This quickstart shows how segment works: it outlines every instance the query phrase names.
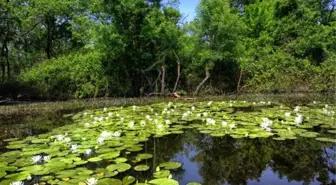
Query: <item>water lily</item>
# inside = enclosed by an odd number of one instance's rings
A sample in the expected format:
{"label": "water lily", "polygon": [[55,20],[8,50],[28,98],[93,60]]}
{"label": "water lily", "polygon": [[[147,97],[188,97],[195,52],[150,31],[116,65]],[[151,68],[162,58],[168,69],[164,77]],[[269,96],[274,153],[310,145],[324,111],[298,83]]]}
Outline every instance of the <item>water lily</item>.
{"label": "water lily", "polygon": [[268,127],[265,129],[267,132],[271,132],[272,130],[272,129]]}
{"label": "water lily", "polygon": [[171,123],[170,120],[165,120],[165,124],[170,124]]}
{"label": "water lily", "polygon": [[120,113],[119,115],[117,112],[116,117],[120,117]]}
{"label": "water lily", "polygon": [[107,108],[105,106],[103,110],[105,113],[107,110]]}
{"label": "water lily", "polygon": [[136,106],[134,104],[132,107],[133,111],[135,111],[136,110]]}
{"label": "water lily", "polygon": [[206,117],[207,117],[208,113],[207,112],[203,112],[203,116]]}
{"label": "water lily", "polygon": [[90,125],[89,121],[88,123],[87,121],[84,125],[86,126],[84,127],[89,127]]}
{"label": "water lily", "polygon": [[154,123],[157,124],[158,124],[159,120],[158,122],[158,119],[154,119]]}
{"label": "water lily", "polygon": [[49,155],[45,156],[44,155],[43,160],[44,162],[48,162],[51,158],[51,156]]}
{"label": "water lily", "polygon": [[121,133],[117,131],[113,133],[113,136],[116,137],[120,137]]}
{"label": "water lily", "polygon": [[291,113],[290,112],[286,112],[285,115],[285,117],[290,117],[291,115]]}
{"label": "water lily", "polygon": [[217,121],[212,118],[207,118],[206,120],[206,124],[213,125],[215,125],[216,122]]}
{"label": "water lily", "polygon": [[198,117],[201,117],[201,114],[199,113],[195,115]]}
{"label": "water lily", "polygon": [[234,105],[231,103],[228,105],[231,107]]}
{"label": "water lily", "polygon": [[325,104],[325,108],[327,109],[328,108],[328,104]]}
{"label": "water lily", "polygon": [[98,179],[91,177],[93,178],[89,178],[86,180],[86,184],[89,185],[96,185],[98,183]]}
{"label": "water lily", "polygon": [[129,123],[129,127],[134,127],[135,123],[136,122],[132,121]]}
{"label": "water lily", "polygon": [[329,111],[325,108],[323,108],[323,114],[328,115],[329,115]]}
{"label": "water lily", "polygon": [[104,138],[112,137],[114,135],[112,133],[107,131],[104,131],[99,135]]}
{"label": "water lily", "polygon": [[86,155],[90,155],[92,153],[92,149],[86,149],[85,152]]}
{"label": "water lily", "polygon": [[316,104],[316,101],[313,101],[313,104]]}
{"label": "water lily", "polygon": [[207,104],[209,107],[212,103],[212,101],[209,101]]}
{"label": "water lily", "polygon": [[146,119],[151,120],[151,119],[150,115],[146,115]]}
{"label": "water lily", "polygon": [[173,104],[172,102],[171,102],[169,102],[167,106],[168,106],[169,109]]}
{"label": "water lily", "polygon": [[120,121],[123,122],[124,120],[123,116],[122,118],[121,116]]}
{"label": "water lily", "polygon": [[71,138],[70,137],[66,137],[65,139],[64,137],[64,142],[68,143],[71,142]]}
{"label": "water lily", "polygon": [[57,135],[56,138],[57,141],[60,142],[64,139],[65,136],[63,135]]}
{"label": "water lily", "polygon": [[296,106],[294,110],[296,112],[298,112],[300,110],[300,106]]}
{"label": "water lily", "polygon": [[38,155],[37,156],[33,156],[32,159],[33,163],[37,163],[41,161],[42,157],[43,156]]}
{"label": "water lily", "polygon": [[82,137],[82,139],[84,142],[87,138],[86,137]]}
{"label": "water lily", "polygon": [[99,116],[98,121],[100,121],[100,122],[104,120],[104,117],[100,117]]}
{"label": "water lily", "polygon": [[87,112],[84,112],[83,115],[86,116],[87,116]]}
{"label": "water lily", "polygon": [[29,181],[33,178],[29,175],[26,179]]}
{"label": "water lily", "polygon": [[11,182],[10,185],[24,185],[24,182],[20,181],[14,181],[16,182]]}
{"label": "water lily", "polygon": [[299,114],[298,113],[297,117],[295,117],[294,121],[297,125],[302,124],[303,120],[303,115]]}
{"label": "water lily", "polygon": [[70,149],[73,150],[77,150],[78,146],[77,144],[73,144],[73,146],[72,144]]}
{"label": "water lily", "polygon": [[231,124],[229,125],[230,129],[232,129],[236,127],[236,125],[235,124]]}
{"label": "water lily", "polygon": [[113,115],[112,112],[109,112],[108,115],[110,117]]}
{"label": "water lily", "polygon": [[221,125],[223,126],[221,127],[225,127],[229,124],[225,121],[222,121]]}
{"label": "water lily", "polygon": [[192,105],[191,110],[195,110],[195,107],[193,106]]}
{"label": "water lily", "polygon": [[97,139],[97,143],[102,144],[103,143],[105,139],[103,137],[100,137]]}
{"label": "water lily", "polygon": [[158,124],[160,125],[157,125],[157,129],[163,129],[163,125],[162,124]]}
{"label": "water lily", "polygon": [[256,105],[256,102],[251,103],[254,105]]}

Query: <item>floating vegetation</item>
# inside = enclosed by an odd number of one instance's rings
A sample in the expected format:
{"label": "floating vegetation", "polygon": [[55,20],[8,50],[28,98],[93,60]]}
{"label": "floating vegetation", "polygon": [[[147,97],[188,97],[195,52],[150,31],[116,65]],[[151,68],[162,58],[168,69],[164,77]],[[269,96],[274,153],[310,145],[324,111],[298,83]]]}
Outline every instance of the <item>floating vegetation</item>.
{"label": "floating vegetation", "polygon": [[[183,134],[185,129],[193,129],[213,137],[222,137],[227,136],[238,139],[271,138],[275,140],[292,140],[302,137],[313,138],[318,141],[336,143],[336,139],[332,135],[336,133],[335,116],[335,106],[321,104],[317,103],[293,108],[269,102],[239,102],[232,101],[228,102],[170,103],[163,103],[146,106],[114,107],[84,111],[73,116],[74,124],[64,126],[47,133],[28,137],[22,140],[15,138],[6,140],[8,151],[0,155],[0,185],[17,184],[28,184],[34,179],[43,184],[84,184],[88,185],[101,184],[157,184],[174,185],[179,183],[171,177],[171,171],[181,168],[182,164],[177,161],[167,161],[151,166],[146,163],[153,160],[153,154],[147,153],[143,143],[152,137],[156,138],[172,134]],[[154,179],[149,179],[141,183],[135,174],[148,172],[152,173]],[[131,172],[135,176],[130,176],[127,172]],[[188,184],[199,184],[194,181]]]}

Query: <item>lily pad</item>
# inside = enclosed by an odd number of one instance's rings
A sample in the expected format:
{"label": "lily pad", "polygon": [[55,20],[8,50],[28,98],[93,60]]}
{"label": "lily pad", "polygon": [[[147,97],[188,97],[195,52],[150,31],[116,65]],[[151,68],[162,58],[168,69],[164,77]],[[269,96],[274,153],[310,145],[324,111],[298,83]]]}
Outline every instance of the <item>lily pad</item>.
{"label": "lily pad", "polygon": [[176,169],[181,167],[181,163],[172,161],[173,162],[165,162],[160,164],[159,167],[162,167],[167,170]]}

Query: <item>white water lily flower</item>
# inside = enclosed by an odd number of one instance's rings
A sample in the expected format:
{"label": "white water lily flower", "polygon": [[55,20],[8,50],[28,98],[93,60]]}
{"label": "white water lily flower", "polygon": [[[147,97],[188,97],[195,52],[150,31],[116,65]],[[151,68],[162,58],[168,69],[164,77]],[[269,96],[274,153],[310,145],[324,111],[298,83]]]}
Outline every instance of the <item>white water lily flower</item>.
{"label": "white water lily flower", "polygon": [[86,126],[84,127],[89,127],[90,125],[89,121],[88,123],[87,121],[84,125]]}
{"label": "white water lily flower", "polygon": [[228,105],[231,107],[234,105],[231,103]]}
{"label": "white water lily flower", "polygon": [[270,106],[271,102],[269,100],[267,104],[269,104]]}
{"label": "white water lily flower", "polygon": [[71,138],[70,137],[66,137],[65,139],[64,137],[64,142],[68,143],[71,142]]}
{"label": "white water lily flower", "polygon": [[120,137],[121,133],[117,131],[113,133],[113,136],[116,137]]}
{"label": "white water lily flower", "polygon": [[168,106],[168,108],[172,106],[174,104],[171,102],[169,102],[167,106]]}
{"label": "white water lily flower", "polygon": [[122,117],[120,119],[122,123],[124,120],[124,118]]}
{"label": "white water lily flower", "polygon": [[290,112],[286,112],[285,115],[285,117],[290,117],[291,115],[291,113]]}
{"label": "white water lily flower", "polygon": [[120,113],[119,115],[117,112],[116,117],[120,117]]}
{"label": "white water lily flower", "polygon": [[82,140],[84,141],[88,138],[85,137],[83,137]]}
{"label": "white water lily flower", "polygon": [[100,137],[97,139],[97,143],[102,144],[103,143],[105,139],[103,137]]}
{"label": "white water lily flower", "polygon": [[223,126],[221,127],[225,127],[229,124],[225,121],[222,121],[221,125]]}
{"label": "white water lily flower", "polygon": [[303,120],[303,115],[299,114],[297,115],[299,116],[295,117],[294,121],[297,125],[302,124]]}
{"label": "white water lily flower", "polygon": [[151,119],[150,115],[146,115],[146,119],[151,120]]}
{"label": "white water lily flower", "polygon": [[109,112],[108,115],[110,117],[113,115],[112,112]]}
{"label": "white water lily flower", "polygon": [[232,129],[236,127],[236,125],[235,124],[231,124],[229,125],[230,129]]}
{"label": "white water lily flower", "polygon": [[251,103],[254,105],[256,105],[256,102]]}
{"label": "white water lily flower", "polygon": [[212,103],[212,101],[209,101],[207,104],[209,107]]}
{"label": "white water lily flower", "polygon": [[135,111],[136,110],[136,106],[134,104],[132,107],[133,111]]}
{"label": "white water lily flower", "polygon": [[64,138],[66,136],[62,135],[57,135],[56,138],[57,141],[61,142]]}
{"label": "white water lily flower", "polygon": [[71,144],[71,150],[77,150],[78,146],[77,144],[73,144],[72,146]]}
{"label": "white water lily flower", "polygon": [[155,116],[158,116],[158,113],[155,113]]}
{"label": "white water lily flower", "polygon": [[192,105],[191,110],[195,110],[195,107],[193,106]]}
{"label": "white water lily flower", "polygon": [[162,129],[163,127],[162,123],[161,125],[160,123],[158,126],[157,124],[157,129]]}
{"label": "white water lily flower", "polygon": [[96,185],[98,183],[98,179],[91,177],[93,178],[89,178],[86,180],[86,184],[89,185]]}
{"label": "white water lily flower", "polygon": [[300,106],[296,106],[294,110],[296,112],[298,112],[300,110]]}
{"label": "white water lily flower", "polygon": [[265,129],[267,132],[271,132],[272,130],[272,129],[268,127]]}
{"label": "white water lily flower", "polygon": [[97,121],[93,121],[93,124],[96,125],[97,123]]}
{"label": "white water lily flower", "polygon": [[207,118],[206,120],[206,124],[213,125],[215,125],[216,121],[212,118]]}
{"label": "white water lily flower", "polygon": [[93,119],[94,121],[98,121],[98,117],[93,117]]}
{"label": "white water lily flower", "polygon": [[154,119],[154,123],[157,124],[159,121],[156,119]]}
{"label": "white water lily flower", "polygon": [[90,155],[92,153],[92,149],[86,149],[85,152],[86,155]]}
{"label": "white water lily flower", "polygon": [[104,138],[112,137],[114,135],[110,132],[104,131],[99,135]]}
{"label": "white water lily flower", "polygon": [[24,182],[20,181],[14,181],[16,182],[11,182],[10,185],[24,185]]}
{"label": "white water lily flower", "polygon": [[189,116],[188,113],[183,113],[182,118],[185,118]]}
{"label": "white water lily flower", "polygon": [[323,108],[323,114],[328,115],[329,115],[329,111],[327,109]]}
{"label": "white water lily flower", "polygon": [[98,121],[100,121],[100,122],[104,120],[104,117],[100,117],[99,119],[98,117]]}
{"label": "white water lily flower", "polygon": [[51,158],[51,156],[49,154],[48,156],[44,156],[43,159],[44,162],[48,162]]}
{"label": "white water lily flower", "polygon": [[42,157],[43,156],[38,155],[37,156],[33,156],[32,159],[33,163],[37,163],[41,161]]}
{"label": "white water lily flower", "polygon": [[325,108],[328,108],[328,104],[325,104]]}
{"label": "white water lily flower", "polygon": [[201,117],[201,114],[199,113],[195,115],[198,117]]}
{"label": "white water lily flower", "polygon": [[93,118],[94,115],[90,115],[90,118]]}
{"label": "white water lily flower", "polygon": [[208,113],[207,112],[203,112],[203,116],[206,117],[207,117]]}
{"label": "white water lily flower", "polygon": [[103,110],[105,113],[107,110],[107,108],[105,106]]}
{"label": "white water lily flower", "polygon": [[316,104],[316,101],[313,101],[313,104]]}
{"label": "white water lily flower", "polygon": [[87,116],[87,112],[84,112],[83,115],[86,116]]}
{"label": "white water lily flower", "polygon": [[165,124],[170,124],[171,123],[170,120],[165,120]]}
{"label": "white water lily flower", "polygon": [[132,121],[129,123],[129,127],[134,127],[135,123],[136,122]]}

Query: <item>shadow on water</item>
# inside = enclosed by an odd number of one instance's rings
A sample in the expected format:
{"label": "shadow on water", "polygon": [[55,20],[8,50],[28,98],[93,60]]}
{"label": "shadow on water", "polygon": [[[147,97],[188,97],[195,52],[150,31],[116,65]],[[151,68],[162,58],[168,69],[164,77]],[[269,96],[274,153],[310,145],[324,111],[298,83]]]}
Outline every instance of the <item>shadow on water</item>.
{"label": "shadow on water", "polygon": [[191,181],[196,181],[200,182],[204,185],[216,185],[229,184],[233,185],[252,184],[336,184],[335,177],[336,163],[335,154],[336,144],[322,143],[313,139],[303,138],[296,140],[277,141],[270,139],[234,139],[230,137],[212,137],[208,135],[201,134],[194,130],[187,130],[184,134],[178,135],[171,135],[160,138],[153,139],[147,143],[150,147],[155,157],[154,160],[158,163],[171,160],[178,161],[183,164],[182,169],[174,172],[174,178],[179,180],[180,184],[185,184]]}

